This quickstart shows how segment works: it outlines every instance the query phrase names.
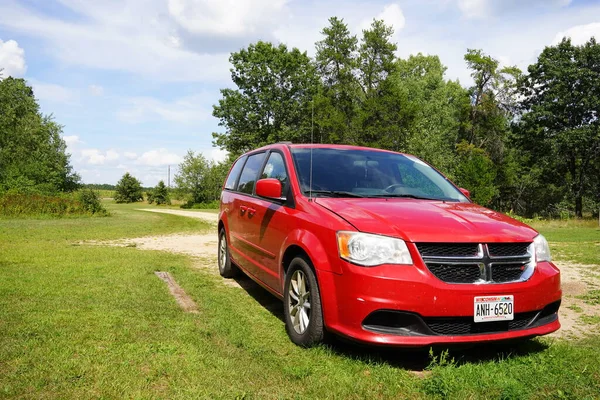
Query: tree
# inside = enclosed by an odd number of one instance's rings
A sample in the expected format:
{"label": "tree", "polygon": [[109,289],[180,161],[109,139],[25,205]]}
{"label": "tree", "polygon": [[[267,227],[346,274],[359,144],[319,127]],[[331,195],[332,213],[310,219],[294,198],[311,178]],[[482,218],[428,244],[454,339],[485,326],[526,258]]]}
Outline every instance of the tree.
{"label": "tree", "polygon": [[169,196],[168,189],[165,184],[164,181],[160,180],[154,190],[152,192],[152,199],[157,205],[164,204],[170,204],[170,200]]}
{"label": "tree", "polygon": [[354,72],[357,66],[357,37],[352,35],[343,20],[333,16],[329,21],[330,25],[322,30],[323,39],[316,43],[315,65],[321,79],[322,85],[314,101],[315,117],[320,141],[324,141],[332,143],[345,143],[353,137],[353,120],[356,114],[357,96],[360,89]]}
{"label": "tree", "polygon": [[41,114],[32,89],[23,79],[15,79],[10,77],[0,80],[0,193],[9,190],[27,193],[37,193],[50,194],[58,192],[68,192],[76,190],[79,186],[80,177],[74,173],[70,164],[70,156],[66,151],[66,143],[61,139],[62,127],[52,120],[52,116],[45,116]]}
{"label": "tree", "polygon": [[457,164],[456,145],[459,141],[459,133],[462,123],[468,114],[470,106],[468,91],[463,88],[457,81],[447,81],[444,77],[446,69],[437,56],[428,56],[420,54],[410,56],[407,60],[397,59],[397,70],[393,78],[395,82],[406,94],[406,100],[404,104],[405,113],[409,116],[406,127],[408,139],[406,151],[425,160],[452,178]]}
{"label": "tree", "polygon": [[355,129],[358,133],[354,143],[368,146],[384,148],[399,151],[405,150],[407,145],[407,136],[406,127],[409,123],[410,114],[405,106],[408,94],[393,81],[392,74],[396,71],[395,54],[398,46],[390,41],[394,32],[392,27],[388,26],[381,20],[373,20],[370,29],[364,30],[358,52],[358,78],[362,93],[359,106],[359,111],[355,119]]}
{"label": "tree", "polygon": [[195,154],[192,150],[188,150],[183,161],[179,166],[179,170],[174,179],[175,184],[180,195],[187,196],[192,203],[200,203],[207,200],[206,193],[206,185],[205,178],[207,177],[210,166],[208,161],[201,153]]}
{"label": "tree", "polygon": [[114,199],[117,203],[128,203],[142,201],[143,197],[141,185],[140,181],[139,181],[128,172],[123,175],[123,176],[116,186],[116,191]]}
{"label": "tree", "polygon": [[231,55],[229,60],[232,64],[231,77],[238,89],[221,89],[222,99],[213,108],[213,116],[219,119],[219,126],[224,127],[226,132],[213,134],[215,144],[235,155],[259,146],[284,140],[305,141],[310,140],[310,126],[311,102],[319,82],[314,66],[307,54],[295,48],[290,50],[283,44],[276,46],[270,43],[260,41]]}
{"label": "tree", "polygon": [[529,75],[522,82],[521,93],[524,97],[522,104],[524,113],[520,122],[519,139],[524,149],[535,157],[531,160],[543,167],[545,181],[563,187],[575,204],[575,214],[580,218],[583,214],[583,197],[588,195],[598,201],[600,196],[596,190],[599,186],[600,173],[600,45],[593,38],[582,46],[574,46],[569,39],[563,39],[558,45],[545,48],[538,58],[537,62],[528,68]]}
{"label": "tree", "polygon": [[477,203],[483,205],[489,204],[497,193],[497,189],[494,185],[494,181],[496,173],[493,163],[484,150],[466,142],[467,141],[463,141],[457,145],[458,163],[455,174],[455,179],[457,184],[462,187],[468,188],[471,192],[471,198]]}

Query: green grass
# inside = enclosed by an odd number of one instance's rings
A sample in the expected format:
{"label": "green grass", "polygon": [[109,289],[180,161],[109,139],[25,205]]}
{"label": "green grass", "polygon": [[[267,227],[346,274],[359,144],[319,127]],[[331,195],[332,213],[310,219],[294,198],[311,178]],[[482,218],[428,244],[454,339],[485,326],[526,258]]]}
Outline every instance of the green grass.
{"label": "green grass", "polygon": [[600,228],[597,220],[571,220],[567,221],[537,221],[530,224],[547,238],[550,244],[553,257],[557,260],[564,260],[571,261],[583,264],[596,265],[600,267]]}
{"label": "green grass", "polygon": [[[67,398],[319,398],[382,399],[389,398],[594,399],[600,392],[600,339],[596,337],[573,343],[540,339],[517,345],[489,346],[449,353],[405,352],[386,349],[366,348],[335,342],[331,345],[307,350],[294,346],[287,338],[278,308],[272,313],[260,304],[260,298],[240,289],[223,285],[219,277],[192,266],[192,260],[184,256],[126,248],[77,245],[82,240],[102,240],[182,232],[205,231],[208,227],[196,219],[137,211],[138,205],[117,205],[106,202],[112,217],[59,220],[0,220],[0,398],[62,399]],[[155,270],[169,271],[198,305],[200,314],[187,314],[181,311],[162,282],[154,274]],[[408,370],[417,368],[430,371],[418,377]]]}

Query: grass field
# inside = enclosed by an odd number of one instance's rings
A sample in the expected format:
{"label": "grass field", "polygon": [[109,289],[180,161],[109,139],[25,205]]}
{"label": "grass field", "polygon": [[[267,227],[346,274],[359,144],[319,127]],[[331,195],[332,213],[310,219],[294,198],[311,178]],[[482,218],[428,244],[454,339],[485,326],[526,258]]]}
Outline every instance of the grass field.
{"label": "grass field", "polygon": [[[287,339],[279,312],[270,312],[245,290],[224,285],[217,275],[193,267],[191,258],[162,252],[142,251],[135,248],[80,245],[81,240],[106,240],[181,232],[201,232],[209,228],[197,219],[136,211],[141,205],[108,205],[112,217],[26,220],[0,220],[0,398],[62,399],[67,398],[340,398],[378,398],[595,399],[600,397],[600,340],[597,336],[574,342],[540,338],[526,343],[449,352],[408,352],[362,348],[336,341],[331,345],[308,350],[297,348]],[[598,230],[591,225],[541,223],[535,227],[545,234],[561,257],[574,257],[573,261],[598,265]],[[155,274],[155,270],[169,271],[198,305],[199,314],[183,313]]]}

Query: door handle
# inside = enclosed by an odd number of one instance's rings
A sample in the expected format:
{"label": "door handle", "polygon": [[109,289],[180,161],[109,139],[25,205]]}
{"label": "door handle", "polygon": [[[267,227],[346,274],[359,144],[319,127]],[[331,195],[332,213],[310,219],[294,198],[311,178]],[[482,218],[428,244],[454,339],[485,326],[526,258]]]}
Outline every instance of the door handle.
{"label": "door handle", "polygon": [[246,206],[240,206],[240,212],[243,216],[245,214],[248,209],[248,207]]}
{"label": "door handle", "polygon": [[248,209],[248,216],[251,217],[256,213],[256,210],[252,208],[248,208],[247,211]]}

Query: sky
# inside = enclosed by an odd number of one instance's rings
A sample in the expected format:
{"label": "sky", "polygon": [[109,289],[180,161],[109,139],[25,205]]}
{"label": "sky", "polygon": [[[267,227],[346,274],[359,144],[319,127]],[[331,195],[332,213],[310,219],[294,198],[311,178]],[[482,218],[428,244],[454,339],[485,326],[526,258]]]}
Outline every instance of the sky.
{"label": "sky", "polygon": [[231,87],[229,54],[259,40],[283,43],[314,55],[316,42],[331,15],[343,18],[353,33],[359,35],[374,18],[382,19],[395,30],[393,39],[398,45],[398,56],[404,58],[417,53],[438,55],[447,69],[446,76],[468,87],[472,82],[462,57],[469,48],[482,49],[505,65],[516,65],[524,70],[535,61],[542,49],[568,36],[578,45],[594,36],[600,38],[600,0],[406,0],[400,1],[276,0],[0,0],[0,68],[4,68],[3,75],[25,78],[33,88],[43,113],[52,115],[64,128],[64,136],[73,166],[85,183],[116,183],[125,172],[130,172],[149,187],[166,178],[169,164],[173,174],[187,151],[201,152],[208,158],[218,161],[227,156],[225,152],[212,146],[212,132],[224,130],[212,115],[212,107],[220,98],[220,89]]}

